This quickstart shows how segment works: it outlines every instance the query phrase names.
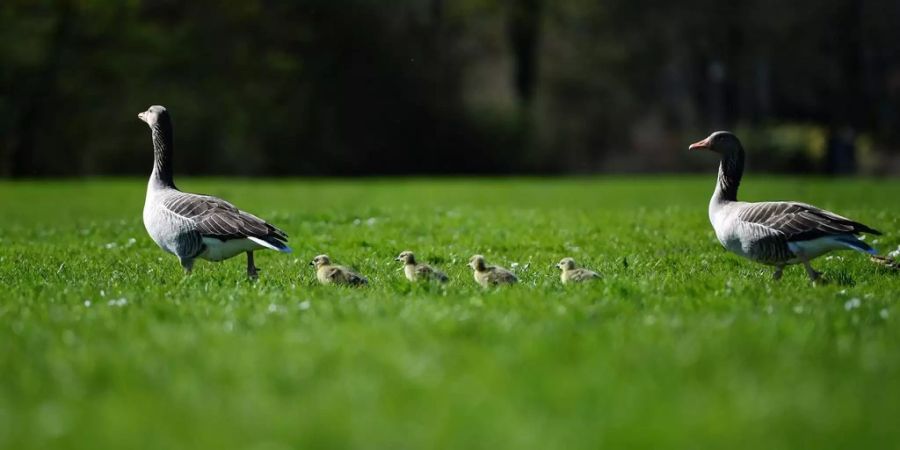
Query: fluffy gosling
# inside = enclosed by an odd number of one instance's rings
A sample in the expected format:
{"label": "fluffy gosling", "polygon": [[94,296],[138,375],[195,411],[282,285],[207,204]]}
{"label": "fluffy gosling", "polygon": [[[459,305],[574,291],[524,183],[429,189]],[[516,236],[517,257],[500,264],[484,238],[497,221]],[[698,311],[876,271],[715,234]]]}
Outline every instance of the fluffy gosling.
{"label": "fluffy gosling", "polygon": [[561,271],[560,278],[562,283],[566,284],[570,282],[582,282],[600,278],[599,273],[583,268],[578,268],[574,259],[572,258],[568,257],[563,259],[556,265]]}
{"label": "fluffy gosling", "polygon": [[400,261],[404,263],[404,273],[407,279],[412,282],[421,281],[437,281],[441,283],[447,282],[449,279],[445,273],[434,268],[426,264],[417,264],[415,257],[413,252],[407,250],[400,253],[395,260]]}
{"label": "fluffy gosling", "polygon": [[317,280],[323,284],[333,284],[355,286],[362,286],[367,284],[368,280],[363,276],[344,266],[332,265],[329,255],[322,254],[315,257],[310,263],[311,266],[315,267]]}
{"label": "fluffy gosling", "polygon": [[480,255],[473,255],[467,265],[474,270],[474,280],[483,287],[497,286],[497,285],[517,283],[519,280],[513,273],[506,269],[498,266],[490,266],[486,264],[484,256]]}

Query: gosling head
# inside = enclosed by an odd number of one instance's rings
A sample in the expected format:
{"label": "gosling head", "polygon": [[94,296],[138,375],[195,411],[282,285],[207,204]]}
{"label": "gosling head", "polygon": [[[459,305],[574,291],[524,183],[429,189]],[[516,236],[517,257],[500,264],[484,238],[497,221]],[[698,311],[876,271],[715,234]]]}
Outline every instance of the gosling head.
{"label": "gosling head", "polygon": [[412,265],[416,264],[416,260],[413,252],[407,250],[400,253],[394,260],[402,262],[406,265]]}
{"label": "gosling head", "polygon": [[328,255],[323,254],[317,256],[310,262],[310,266],[317,268],[322,267],[320,266],[330,265],[331,263],[330,259]]}
{"label": "gosling head", "polygon": [[471,268],[476,271],[484,271],[486,268],[486,264],[484,256],[480,255],[473,255],[470,259],[467,265]]}
{"label": "gosling head", "polygon": [[574,259],[569,257],[565,257],[555,266],[562,270],[573,270],[577,267]]}

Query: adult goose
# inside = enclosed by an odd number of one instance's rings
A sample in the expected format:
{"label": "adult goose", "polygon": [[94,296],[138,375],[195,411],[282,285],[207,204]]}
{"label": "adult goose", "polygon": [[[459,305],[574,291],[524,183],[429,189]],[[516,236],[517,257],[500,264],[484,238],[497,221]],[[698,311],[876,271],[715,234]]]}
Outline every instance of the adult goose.
{"label": "adult goose", "polygon": [[875,255],[875,250],[857,237],[860,233],[882,234],[876,230],[858,222],[805,203],[783,201],[750,203],[737,201],[737,194],[744,168],[744,150],[736,135],[725,131],[716,131],[706,138],[689,146],[689,150],[708,150],[721,155],[717,184],[709,204],[709,217],[719,241],[727,250],[754,261],[775,267],[774,279],[780,279],[785,265],[803,263],[810,280],[816,280],[821,275],[809,265],[812,259],[834,250],[850,249]]}
{"label": "adult goose", "polygon": [[256,279],[258,271],[254,264],[253,251],[267,248],[286,253],[292,251],[286,244],[287,234],[252,214],[240,210],[226,201],[212,196],[180,192],[173,181],[173,133],[170,115],[163,106],[154,105],[144,112],[139,113],[138,117],[150,126],[154,153],[154,166],[149,180],[143,213],[143,221],[148,234],[160,248],[178,257],[186,273],[191,273],[195,259],[200,258],[212,261],[221,261],[245,252],[247,256],[247,275]]}

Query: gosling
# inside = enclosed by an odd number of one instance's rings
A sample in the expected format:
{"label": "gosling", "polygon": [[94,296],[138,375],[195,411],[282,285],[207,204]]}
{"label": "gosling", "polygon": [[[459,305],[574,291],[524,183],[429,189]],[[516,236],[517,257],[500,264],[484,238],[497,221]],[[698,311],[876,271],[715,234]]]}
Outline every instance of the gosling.
{"label": "gosling", "polygon": [[578,268],[574,259],[569,257],[564,258],[555,266],[562,270],[561,271],[560,279],[563,284],[567,284],[570,282],[576,283],[588,281],[600,278],[600,274],[596,272],[583,268]]}
{"label": "gosling", "polygon": [[486,288],[488,287],[509,284],[513,284],[519,281],[517,277],[510,271],[504,268],[497,266],[490,266],[486,264],[484,256],[480,255],[473,255],[467,265],[474,270],[474,278],[477,283]]}
{"label": "gosling", "polygon": [[317,280],[322,284],[326,285],[330,284],[354,286],[364,286],[369,282],[366,278],[347,267],[338,265],[332,265],[329,255],[322,254],[315,257],[310,263],[311,266],[315,267]]}
{"label": "gosling", "polygon": [[408,280],[413,282],[422,281],[437,281],[441,283],[445,283],[449,280],[448,276],[443,272],[436,269],[426,264],[417,264],[415,256],[412,252],[407,250],[400,253],[395,260],[400,261],[404,263],[404,272],[405,276]]}

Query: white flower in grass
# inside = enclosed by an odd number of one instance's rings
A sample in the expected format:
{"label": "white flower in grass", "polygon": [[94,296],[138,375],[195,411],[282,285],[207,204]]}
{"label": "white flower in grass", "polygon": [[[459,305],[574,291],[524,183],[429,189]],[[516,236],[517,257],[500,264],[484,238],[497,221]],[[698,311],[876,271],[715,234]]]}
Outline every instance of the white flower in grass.
{"label": "white flower in grass", "polygon": [[855,309],[859,308],[861,305],[861,300],[858,298],[854,297],[845,302],[844,305],[845,310],[849,311]]}
{"label": "white flower in grass", "polygon": [[882,319],[887,320],[889,316],[889,311],[885,308],[884,308],[879,311],[879,315]]}
{"label": "white flower in grass", "polygon": [[305,300],[297,304],[298,309],[303,310],[307,310],[311,307],[311,303],[309,300]]}

